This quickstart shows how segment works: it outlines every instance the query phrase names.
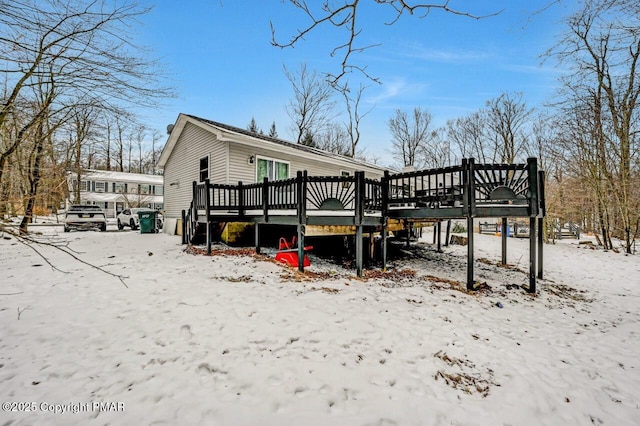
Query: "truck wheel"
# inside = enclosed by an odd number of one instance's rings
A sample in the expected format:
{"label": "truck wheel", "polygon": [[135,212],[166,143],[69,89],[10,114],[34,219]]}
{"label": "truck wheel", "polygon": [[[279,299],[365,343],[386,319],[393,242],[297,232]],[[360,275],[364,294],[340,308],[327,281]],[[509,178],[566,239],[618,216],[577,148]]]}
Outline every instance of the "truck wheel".
{"label": "truck wheel", "polygon": [[105,232],[106,230],[106,224],[102,224],[100,228],[101,233],[102,232]]}
{"label": "truck wheel", "polygon": [[64,232],[66,233],[70,232],[70,231],[69,227],[65,226],[64,227]]}
{"label": "truck wheel", "polygon": [[119,218],[117,221],[117,226],[118,230],[123,230],[124,226],[121,222]]}
{"label": "truck wheel", "polygon": [[135,230],[137,229],[135,225],[134,219],[132,217],[130,220],[130,226],[131,230]]}

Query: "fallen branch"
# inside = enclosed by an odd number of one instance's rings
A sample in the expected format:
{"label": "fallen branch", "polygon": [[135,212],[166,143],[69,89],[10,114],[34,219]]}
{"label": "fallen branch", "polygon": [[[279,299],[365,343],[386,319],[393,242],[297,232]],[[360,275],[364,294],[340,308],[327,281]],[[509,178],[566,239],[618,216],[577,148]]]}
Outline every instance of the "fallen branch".
{"label": "fallen branch", "polygon": [[80,263],[112,276],[120,280],[123,285],[128,288],[127,284],[125,283],[124,279],[128,277],[110,272],[101,267],[86,261],[77,256],[77,252],[72,249],[66,244],[61,245],[53,242],[43,241],[37,240],[31,237],[27,234],[22,234],[0,224],[0,231],[8,234],[14,237],[19,242],[30,248],[54,270],[64,273],[70,273],[60,269],[51,263],[49,259],[34,246],[34,244],[38,245],[51,247],[64,253]]}

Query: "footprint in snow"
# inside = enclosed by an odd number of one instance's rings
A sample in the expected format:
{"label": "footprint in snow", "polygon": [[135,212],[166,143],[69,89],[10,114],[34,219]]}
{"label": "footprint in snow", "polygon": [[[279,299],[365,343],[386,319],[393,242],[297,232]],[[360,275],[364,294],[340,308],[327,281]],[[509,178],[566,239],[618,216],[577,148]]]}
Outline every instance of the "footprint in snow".
{"label": "footprint in snow", "polygon": [[191,329],[190,325],[183,325],[180,329],[180,335],[183,339],[187,340],[191,339],[193,335]]}

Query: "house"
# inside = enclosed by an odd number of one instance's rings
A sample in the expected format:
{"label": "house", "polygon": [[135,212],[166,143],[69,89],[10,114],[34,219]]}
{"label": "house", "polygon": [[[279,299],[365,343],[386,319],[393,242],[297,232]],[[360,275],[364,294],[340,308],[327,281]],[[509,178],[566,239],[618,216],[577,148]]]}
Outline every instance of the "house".
{"label": "house", "polygon": [[107,218],[115,218],[123,209],[131,207],[146,207],[159,210],[164,208],[164,192],[163,177],[159,175],[154,175],[97,170],[82,170],[79,184],[80,190],[80,199],[76,201],[74,189],[78,186],[77,173],[69,171],[66,175],[69,193],[68,204],[86,204],[99,205],[105,212]]}
{"label": "house", "polygon": [[262,182],[265,177],[271,180],[287,179],[295,176],[297,172],[306,170],[310,176],[353,176],[355,171],[364,171],[367,178],[380,180],[386,168],[318,149],[247,131],[247,130],[186,114],[180,114],[170,133],[168,140],[158,162],[158,167],[164,169],[165,199],[165,218],[181,219],[181,210],[188,209],[193,197],[192,182],[203,182],[208,178],[212,183],[237,185],[239,181],[247,184]]}

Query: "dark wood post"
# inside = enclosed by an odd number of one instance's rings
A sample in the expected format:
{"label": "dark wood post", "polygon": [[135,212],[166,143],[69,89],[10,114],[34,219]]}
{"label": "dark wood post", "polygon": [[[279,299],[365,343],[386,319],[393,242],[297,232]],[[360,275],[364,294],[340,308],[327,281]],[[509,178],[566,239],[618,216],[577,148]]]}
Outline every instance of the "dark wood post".
{"label": "dark wood post", "polygon": [[438,220],[437,225],[437,251],[440,253],[442,253],[441,233],[441,220]]}
{"label": "dark wood post", "polygon": [[529,286],[528,293],[535,293],[536,291],[536,231],[536,217],[530,217],[530,231],[529,235],[530,249],[529,282]]}
{"label": "dark wood post", "polygon": [[193,209],[192,214],[192,219],[195,221],[199,220],[198,219],[198,212],[197,214],[198,207],[197,209],[198,204],[197,183],[198,182],[194,181],[192,183],[192,205]]}
{"label": "dark wood post", "polygon": [[434,223],[433,228],[433,240],[432,244],[436,244],[437,240],[437,223]]}
{"label": "dark wood post", "polygon": [[306,196],[307,172],[298,171],[296,178],[297,212],[298,220],[297,229],[298,251],[298,270],[302,273],[304,270],[304,247],[305,243],[304,238],[305,234],[306,212]]}
{"label": "dark wood post", "polygon": [[466,178],[465,187],[468,211],[467,216],[467,236],[468,240],[467,255],[467,290],[471,292],[474,288],[474,223],[473,219],[475,215],[475,182],[474,159],[471,158],[467,161],[465,174]]}
{"label": "dark wood post", "polygon": [[269,196],[269,192],[268,177],[265,176],[263,180],[262,195],[262,200],[263,214],[265,223],[268,222],[268,214]]}
{"label": "dark wood post", "polygon": [[356,239],[355,243],[356,249],[356,268],[358,277],[362,277],[363,267],[363,227],[362,225],[364,213],[365,191],[365,177],[363,171],[356,171],[354,175],[355,181],[355,202],[354,223],[356,227]]}
{"label": "dark wood post", "polygon": [[256,254],[260,254],[261,251],[260,246],[260,242],[259,223],[256,222],[254,225],[255,226],[254,230],[255,234],[255,248]]}
{"label": "dark wood post", "polygon": [[237,198],[238,205],[238,213],[240,218],[244,218],[244,190],[242,181],[238,181],[238,200]]}
{"label": "dark wood post", "polygon": [[451,230],[451,219],[450,219],[448,220],[447,221],[447,225],[446,230],[445,241],[444,246],[449,246]]}
{"label": "dark wood post", "polygon": [[502,218],[501,223],[501,230],[502,254],[501,261],[503,265],[507,265],[507,231],[508,227],[507,222],[507,218]]}
{"label": "dark wood post", "polygon": [[186,211],[182,209],[181,213],[181,217],[182,221],[181,225],[181,235],[182,233],[181,240],[181,244],[187,244],[186,235]]}
{"label": "dark wood post", "polygon": [[206,249],[207,255],[211,255],[212,234],[211,223],[211,212],[210,187],[210,183],[209,179],[205,179],[205,202],[206,208],[205,206],[206,216]]}
{"label": "dark wood post", "polygon": [[527,159],[528,177],[529,189],[528,193],[529,209],[529,216],[534,217],[538,215],[539,205],[538,196],[539,198],[538,189],[539,189],[538,180],[537,159],[534,157],[530,157]]}
{"label": "dark wood post", "polygon": [[538,186],[539,184],[539,202],[540,208],[538,220],[538,279],[543,279],[543,247],[545,230],[544,229],[544,218],[546,214],[545,185],[545,171],[539,171]]}
{"label": "dark wood post", "polygon": [[381,214],[382,218],[382,236],[381,247],[382,253],[383,271],[386,271],[387,253],[387,242],[388,220],[388,209],[389,187],[389,172],[385,171],[383,177],[381,181],[382,189],[382,210]]}

